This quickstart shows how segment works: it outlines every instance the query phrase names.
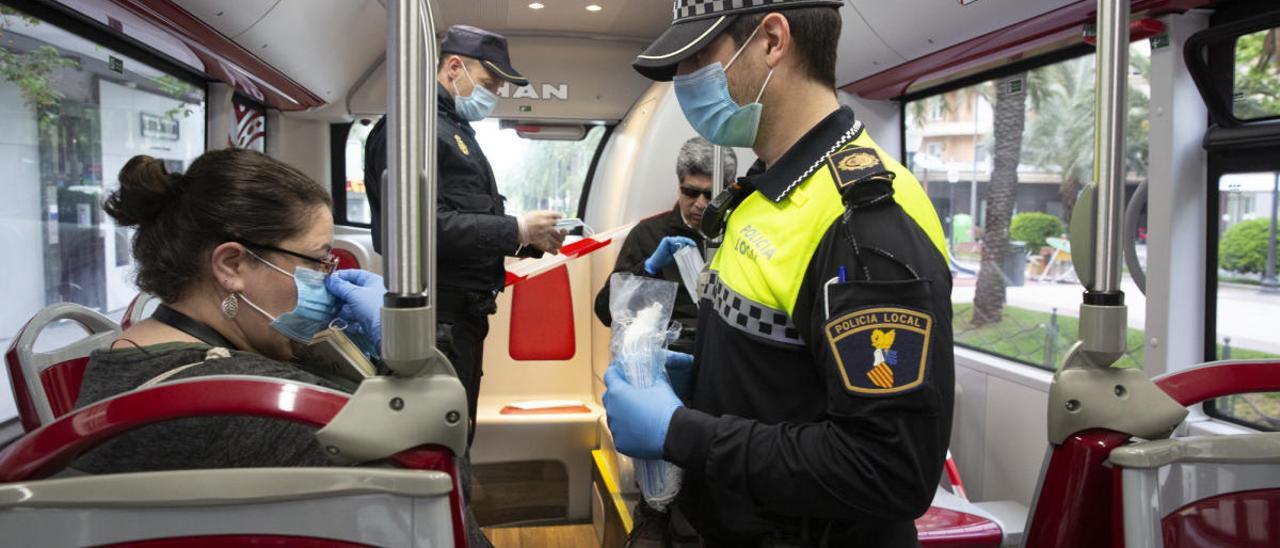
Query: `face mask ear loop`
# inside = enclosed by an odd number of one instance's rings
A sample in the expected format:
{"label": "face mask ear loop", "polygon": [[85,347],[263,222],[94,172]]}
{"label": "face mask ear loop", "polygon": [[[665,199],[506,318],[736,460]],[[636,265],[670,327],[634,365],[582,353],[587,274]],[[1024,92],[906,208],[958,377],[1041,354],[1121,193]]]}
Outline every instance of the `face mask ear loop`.
{"label": "face mask ear loop", "polygon": [[754,103],[759,103],[775,69],[770,69],[762,86]]}
{"label": "face mask ear loop", "polygon": [[731,58],[725,68],[726,72],[731,67],[736,60],[751,42],[762,26],[757,26],[743,44]]}
{"label": "face mask ear loop", "polygon": [[242,300],[252,308],[262,314],[269,319],[274,322],[277,318],[256,305],[245,296],[240,293],[234,293],[240,300]]}
{"label": "face mask ear loop", "polygon": [[[466,66],[465,61],[463,61],[462,66],[465,74],[469,81],[473,85],[473,89],[472,94],[467,95],[468,98],[475,94],[476,88],[478,88],[477,84],[469,73],[469,71]],[[454,84],[455,93],[459,93],[456,87],[456,81]]]}

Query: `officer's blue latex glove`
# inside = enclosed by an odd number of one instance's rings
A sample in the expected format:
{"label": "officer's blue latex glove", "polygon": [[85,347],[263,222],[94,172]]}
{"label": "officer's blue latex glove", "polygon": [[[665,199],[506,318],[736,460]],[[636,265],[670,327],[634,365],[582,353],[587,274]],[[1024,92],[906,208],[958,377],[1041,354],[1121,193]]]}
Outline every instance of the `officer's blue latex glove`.
{"label": "officer's blue latex glove", "polygon": [[674,351],[668,351],[665,367],[672,389],[682,400],[688,399],[692,385],[692,370],[694,359],[692,355]]}
{"label": "officer's blue latex glove", "polygon": [[387,291],[382,276],[363,270],[348,269],[336,271],[326,279],[326,287],[340,302],[338,317],[346,322],[360,326],[362,332],[369,337],[375,346],[379,346],[381,338],[381,313],[384,295]]}
{"label": "officer's blue latex glove", "polygon": [[664,377],[660,375],[651,387],[643,389],[637,388],[628,382],[619,365],[610,364],[604,378],[607,389],[602,399],[607,415],[607,422],[614,439],[614,443],[619,452],[632,457],[651,460],[662,459],[664,442],[673,413],[683,405]]}
{"label": "officer's blue latex glove", "polygon": [[680,236],[669,236],[663,238],[654,252],[646,260],[644,264],[644,270],[649,274],[655,276],[667,267],[674,263],[674,253],[682,247],[698,245],[692,239]]}

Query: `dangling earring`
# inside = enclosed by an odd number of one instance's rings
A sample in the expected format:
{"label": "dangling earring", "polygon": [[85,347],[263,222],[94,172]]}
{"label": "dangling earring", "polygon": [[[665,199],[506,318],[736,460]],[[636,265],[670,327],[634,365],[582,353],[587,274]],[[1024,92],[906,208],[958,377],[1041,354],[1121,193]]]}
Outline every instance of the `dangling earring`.
{"label": "dangling earring", "polygon": [[230,293],[221,303],[221,310],[225,317],[229,319],[234,319],[238,314],[238,299],[236,293]]}

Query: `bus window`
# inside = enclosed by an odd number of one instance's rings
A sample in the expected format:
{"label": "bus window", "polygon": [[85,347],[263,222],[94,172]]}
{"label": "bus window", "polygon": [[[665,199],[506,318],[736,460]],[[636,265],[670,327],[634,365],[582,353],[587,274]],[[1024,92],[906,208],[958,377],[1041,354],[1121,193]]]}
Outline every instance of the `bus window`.
{"label": "bus window", "polygon": [[1235,47],[1235,63],[1233,109],[1233,115],[1240,120],[1255,120],[1280,116],[1280,27],[1238,37]]}
{"label": "bus window", "polygon": [[484,120],[472,124],[476,131],[476,137],[493,168],[500,192],[506,199],[505,207],[507,215],[518,215],[529,210],[552,210],[564,213],[566,217],[577,217],[579,205],[593,160],[606,132],[606,127],[601,125],[590,126],[584,137],[578,140],[533,140],[520,137],[514,129],[502,129],[498,120]]}
{"label": "bus window", "polygon": [[335,213],[339,214],[339,223],[362,226],[367,226],[372,222],[366,190],[366,180],[364,169],[365,143],[377,120],[373,118],[360,118],[350,124],[334,124],[333,128],[349,127],[341,151],[343,164],[337,164],[345,175],[342,180],[340,189],[335,189],[334,197]]}
{"label": "bus window", "polygon": [[[1233,173],[1222,176],[1218,183],[1219,200],[1217,286],[1215,307],[1216,355],[1217,359],[1239,359],[1280,358],[1280,346],[1273,319],[1280,316],[1280,283],[1277,279],[1276,246],[1277,201],[1280,196],[1280,173]],[[1208,406],[1211,415],[1265,430],[1280,430],[1280,393],[1235,395],[1218,399]]]}
{"label": "bus window", "polygon": [[[1048,369],[1058,368],[1069,346],[1077,340],[1080,284],[1075,274],[1066,230],[1079,190],[1093,178],[1095,55],[1086,55],[1034,68],[1023,73],[969,86],[913,95],[904,102],[905,163],[925,187],[943,223],[955,272],[954,327],[956,344]],[[1150,46],[1144,41],[1131,45],[1126,187],[1130,195],[1147,176]],[[1127,354],[1117,363],[1122,367],[1143,367],[1143,313],[1130,313]],[[1126,272],[1122,285],[1130,311],[1145,310],[1145,299]],[[1145,257],[1146,221],[1136,233],[1139,257]]]}
{"label": "bus window", "polygon": [[[5,199],[0,202],[0,246],[10,267],[0,271],[0,283],[5,289],[5,306],[0,309],[0,348],[41,308],[56,302],[75,302],[103,312],[118,320],[138,291],[132,281],[131,230],[115,226],[99,205],[118,185],[117,174],[127,160],[144,153],[163,160],[170,171],[180,172],[205,149],[205,86],[184,76],[170,74],[15,9],[0,6],[0,128],[0,163],[4,168]],[[47,336],[74,340],[84,335],[79,328],[57,326]],[[61,347],[57,340],[50,340],[50,347]]]}

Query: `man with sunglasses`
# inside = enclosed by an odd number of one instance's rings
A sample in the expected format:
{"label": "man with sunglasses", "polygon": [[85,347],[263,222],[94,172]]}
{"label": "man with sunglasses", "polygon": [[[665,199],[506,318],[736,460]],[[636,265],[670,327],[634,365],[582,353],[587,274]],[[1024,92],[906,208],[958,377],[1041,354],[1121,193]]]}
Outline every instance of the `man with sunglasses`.
{"label": "man with sunglasses", "polygon": [[[697,229],[712,197],[713,145],[702,137],[694,137],[685,142],[677,155],[676,170],[678,185],[675,205],[671,211],[640,221],[630,232],[621,249],[612,272],[620,272],[659,278],[684,285],[674,261],[674,252],[681,247],[695,246],[704,251],[704,239]],[[671,349],[692,354],[698,308],[682,286],[677,292],[672,319],[681,323],[680,339],[672,343]],[[607,281],[595,300],[595,311],[599,319],[608,327],[612,322],[609,306],[610,288]],[[724,152],[724,180],[726,187],[736,175],[736,154],[727,147]]]}

